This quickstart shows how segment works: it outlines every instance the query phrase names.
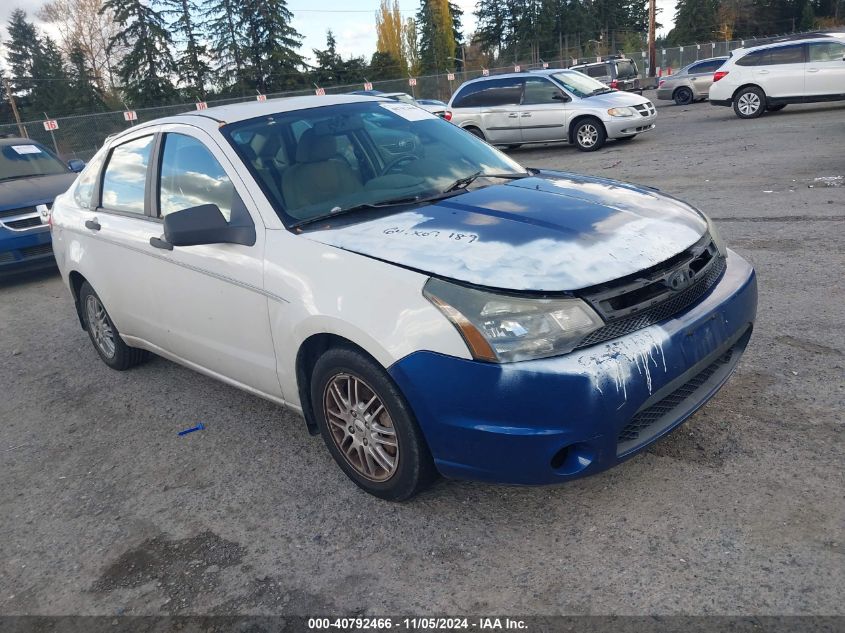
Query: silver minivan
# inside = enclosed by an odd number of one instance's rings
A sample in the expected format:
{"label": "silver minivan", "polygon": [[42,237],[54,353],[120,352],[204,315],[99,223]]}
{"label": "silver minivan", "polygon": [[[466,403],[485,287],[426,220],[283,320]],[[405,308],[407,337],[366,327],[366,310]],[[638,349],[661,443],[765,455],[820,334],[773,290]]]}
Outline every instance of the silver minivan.
{"label": "silver minivan", "polygon": [[641,95],[615,90],[579,72],[559,68],[523,73],[511,73],[480,78],[463,83],[453,95],[449,104],[453,123],[493,144],[512,148],[523,144],[565,141],[574,144],[582,151],[593,151],[602,147],[607,139],[628,140],[655,127],[656,110],[651,101]]}

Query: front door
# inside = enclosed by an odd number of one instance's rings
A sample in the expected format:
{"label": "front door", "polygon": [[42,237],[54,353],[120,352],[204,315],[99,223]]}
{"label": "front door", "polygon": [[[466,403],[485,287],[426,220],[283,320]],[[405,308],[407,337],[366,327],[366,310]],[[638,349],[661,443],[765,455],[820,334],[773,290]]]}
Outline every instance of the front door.
{"label": "front door", "polygon": [[550,81],[543,77],[526,77],[522,106],[520,110],[520,122],[523,143],[567,140],[568,109],[567,105],[568,97]]}
{"label": "front door", "polygon": [[[214,140],[198,129],[185,125],[164,126],[153,191],[154,215],[159,218],[184,209],[205,204],[216,204],[228,221],[253,222],[257,239],[254,245],[215,244],[157,249],[155,281],[160,307],[160,319],[168,328],[167,350],[184,360],[263,394],[281,398],[269,320],[268,299],[263,288],[264,227],[254,204],[237,172]],[[155,236],[162,235],[161,224]]]}
{"label": "front door", "polygon": [[823,97],[827,96],[845,98],[845,55],[845,44],[837,42],[814,42],[808,44],[808,58],[805,74],[805,94],[809,97]]}

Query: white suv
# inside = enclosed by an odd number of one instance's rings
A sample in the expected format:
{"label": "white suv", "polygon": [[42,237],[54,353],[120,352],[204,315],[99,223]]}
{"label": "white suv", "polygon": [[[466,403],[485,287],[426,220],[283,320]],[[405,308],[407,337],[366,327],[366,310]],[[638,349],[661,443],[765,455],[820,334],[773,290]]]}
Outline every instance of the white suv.
{"label": "white suv", "polygon": [[741,118],[757,118],[767,111],[777,111],[792,103],[805,103],[825,101],[845,100],[845,33],[834,34],[820,34],[816,37],[777,43],[734,51],[731,57],[714,75],[714,82],[709,91],[709,98],[712,105],[733,106],[736,115]]}

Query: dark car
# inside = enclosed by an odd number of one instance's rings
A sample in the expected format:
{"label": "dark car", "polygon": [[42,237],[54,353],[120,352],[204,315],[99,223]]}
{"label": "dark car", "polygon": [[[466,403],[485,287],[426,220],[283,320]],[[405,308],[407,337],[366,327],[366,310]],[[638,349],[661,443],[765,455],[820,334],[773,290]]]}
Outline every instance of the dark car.
{"label": "dark car", "polygon": [[606,58],[599,62],[576,64],[569,69],[578,71],[600,81],[611,88],[642,94],[639,71],[636,64],[632,59],[622,56],[614,55]]}
{"label": "dark car", "polygon": [[55,197],[67,190],[85,163],[80,160],[72,160],[66,164],[44,146],[28,138],[0,138],[0,275],[54,266],[50,231],[46,223]]}

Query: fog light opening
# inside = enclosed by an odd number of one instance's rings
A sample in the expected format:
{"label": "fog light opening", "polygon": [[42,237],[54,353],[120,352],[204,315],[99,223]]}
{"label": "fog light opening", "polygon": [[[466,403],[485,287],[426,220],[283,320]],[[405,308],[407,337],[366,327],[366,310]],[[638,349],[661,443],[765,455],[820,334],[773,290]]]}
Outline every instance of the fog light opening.
{"label": "fog light opening", "polygon": [[551,460],[550,464],[553,469],[556,470],[560,469],[566,462],[568,456],[572,447],[570,446],[565,446],[555,453]]}
{"label": "fog light opening", "polygon": [[550,461],[551,468],[557,473],[561,475],[574,475],[584,470],[589,467],[595,458],[595,449],[590,445],[586,443],[575,443],[566,446],[558,450],[553,456]]}

